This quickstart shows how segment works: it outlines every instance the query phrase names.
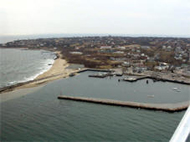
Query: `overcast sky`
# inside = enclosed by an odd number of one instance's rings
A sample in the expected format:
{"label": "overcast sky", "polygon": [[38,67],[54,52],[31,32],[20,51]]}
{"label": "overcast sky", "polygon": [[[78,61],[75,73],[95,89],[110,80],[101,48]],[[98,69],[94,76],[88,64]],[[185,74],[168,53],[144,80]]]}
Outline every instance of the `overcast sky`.
{"label": "overcast sky", "polygon": [[162,35],[190,35],[190,0],[0,0],[0,36],[7,35],[18,35],[39,34],[76,33],[107,34],[139,34]]}

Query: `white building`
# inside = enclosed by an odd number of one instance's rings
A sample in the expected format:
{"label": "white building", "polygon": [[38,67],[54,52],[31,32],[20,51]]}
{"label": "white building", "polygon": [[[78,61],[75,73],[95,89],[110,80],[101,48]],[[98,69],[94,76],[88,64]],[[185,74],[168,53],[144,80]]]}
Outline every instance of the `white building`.
{"label": "white building", "polygon": [[109,46],[101,46],[100,49],[111,49],[113,47]]}
{"label": "white building", "polygon": [[80,52],[74,51],[72,52],[70,52],[70,54],[77,55],[82,55],[84,53]]}

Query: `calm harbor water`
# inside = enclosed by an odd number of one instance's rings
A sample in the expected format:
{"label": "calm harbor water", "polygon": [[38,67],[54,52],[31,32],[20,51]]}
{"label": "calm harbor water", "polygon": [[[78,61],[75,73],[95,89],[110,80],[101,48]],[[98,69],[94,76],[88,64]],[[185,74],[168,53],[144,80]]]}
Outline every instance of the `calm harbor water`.
{"label": "calm harbor water", "polygon": [[[149,79],[150,84],[146,84],[146,80],[142,80],[134,83],[124,82],[118,82],[116,77],[103,79],[91,78],[88,77],[89,74],[93,74],[95,72],[84,72],[77,76],[59,80],[49,83],[35,92],[27,94],[21,97],[3,102],[1,104],[0,115],[1,113],[1,141],[48,141],[152,141],[168,141],[171,137],[184,114],[185,111],[173,113],[169,113],[160,111],[151,111],[139,109],[133,109],[124,107],[110,106],[80,102],[77,102],[65,100],[58,100],[57,97],[60,93],[64,95],[77,96],[81,96],[97,98],[105,98],[109,99],[133,101],[139,102],[162,103],[172,103],[181,102],[189,100],[189,87],[190,86],[164,82],[158,82],[154,83]],[[154,94],[155,98],[148,98],[146,94]],[[176,92],[171,88],[178,87],[181,92]]]}
{"label": "calm harbor water", "polygon": [[33,50],[15,49],[13,48],[9,49],[5,48],[7,49],[0,48],[0,77],[1,75],[0,82],[0,88],[11,85],[21,82],[26,82],[24,81],[32,80],[38,76],[40,74],[41,74],[51,68],[51,66],[53,63],[56,55],[52,52],[41,50]]}

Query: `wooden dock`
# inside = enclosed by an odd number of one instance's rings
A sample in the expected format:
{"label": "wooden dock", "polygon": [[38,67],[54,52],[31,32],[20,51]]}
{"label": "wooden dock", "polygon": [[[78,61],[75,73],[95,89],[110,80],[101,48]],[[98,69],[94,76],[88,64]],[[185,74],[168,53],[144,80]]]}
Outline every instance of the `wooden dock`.
{"label": "wooden dock", "polygon": [[160,78],[156,77],[148,76],[141,76],[139,77],[134,77],[134,79],[133,80],[125,78],[124,80],[123,78],[123,81],[132,82],[136,82],[140,80],[147,79],[151,79],[155,81],[167,82],[176,83],[187,85],[190,85],[190,83],[188,82],[181,81],[169,79]]}
{"label": "wooden dock", "polygon": [[107,74],[95,74],[93,75],[89,75],[89,77],[99,78],[103,78],[107,77]]}
{"label": "wooden dock", "polygon": [[187,109],[189,105],[189,102],[178,103],[172,104],[154,104],[144,103],[132,102],[126,101],[122,101],[107,99],[92,98],[80,97],[76,97],[66,96],[60,95],[62,96],[58,96],[58,99],[62,99],[76,101],[86,102],[100,104],[107,105],[120,106],[124,107],[137,108],[151,110],[160,111],[173,112],[182,111]]}

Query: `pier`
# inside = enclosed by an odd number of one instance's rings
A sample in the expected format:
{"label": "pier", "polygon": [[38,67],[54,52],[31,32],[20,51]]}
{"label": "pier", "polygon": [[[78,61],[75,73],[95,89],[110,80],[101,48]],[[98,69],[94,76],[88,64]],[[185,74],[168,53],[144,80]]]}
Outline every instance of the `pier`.
{"label": "pier", "polygon": [[175,80],[162,78],[155,77],[149,76],[143,76],[141,77],[132,77],[124,78],[123,81],[132,82],[137,82],[139,80],[147,79],[151,79],[155,81],[169,82],[173,83],[177,83],[186,85],[190,85],[190,82],[187,82]]}
{"label": "pier", "polygon": [[[128,77],[121,79],[123,81],[132,82],[130,83],[136,82],[140,80],[147,79],[151,79],[155,82],[157,81],[166,82],[177,83],[179,84],[190,85],[190,82],[188,81],[179,80],[171,78],[159,77],[160,76],[144,75],[132,74],[128,74]],[[102,78],[104,78],[110,76],[121,76],[125,75],[121,73],[117,73],[113,70],[103,69],[87,68],[85,69],[78,71],[76,72],[79,73],[80,73],[88,71],[100,72],[104,72],[107,74],[103,75],[96,75],[98,74],[89,75],[89,77]]]}
{"label": "pier", "polygon": [[107,69],[103,69],[89,68],[85,68],[76,72],[78,73],[82,73],[87,71],[98,72],[107,72],[108,73],[113,72],[113,70]]}
{"label": "pier", "polygon": [[107,99],[92,98],[80,97],[76,97],[66,96],[60,95],[62,96],[58,96],[58,99],[70,100],[75,101],[86,102],[98,104],[109,105],[116,106],[127,107],[141,109],[151,110],[158,111],[173,112],[182,111],[187,109],[189,105],[189,102],[178,103],[172,104],[156,104],[144,103],[132,102],[126,101],[122,101]]}

